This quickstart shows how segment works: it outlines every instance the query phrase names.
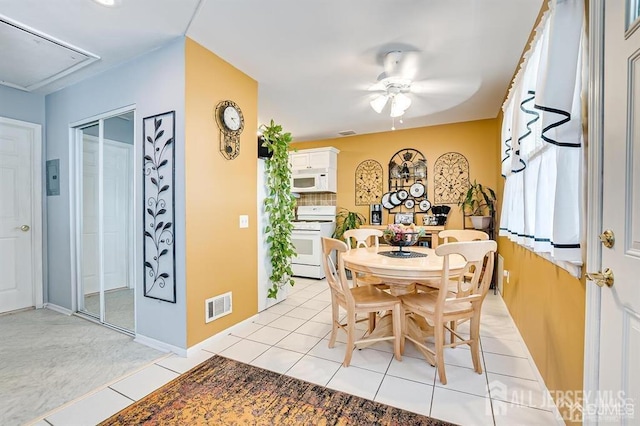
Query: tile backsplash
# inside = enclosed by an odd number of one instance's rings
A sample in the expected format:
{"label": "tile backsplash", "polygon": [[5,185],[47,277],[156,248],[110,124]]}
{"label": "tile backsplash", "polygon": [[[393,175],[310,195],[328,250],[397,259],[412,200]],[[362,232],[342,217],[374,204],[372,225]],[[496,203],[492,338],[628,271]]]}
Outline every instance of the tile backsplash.
{"label": "tile backsplash", "polygon": [[336,193],[301,193],[299,198],[297,200],[297,206],[311,206],[315,205],[324,206],[336,206],[337,202]]}

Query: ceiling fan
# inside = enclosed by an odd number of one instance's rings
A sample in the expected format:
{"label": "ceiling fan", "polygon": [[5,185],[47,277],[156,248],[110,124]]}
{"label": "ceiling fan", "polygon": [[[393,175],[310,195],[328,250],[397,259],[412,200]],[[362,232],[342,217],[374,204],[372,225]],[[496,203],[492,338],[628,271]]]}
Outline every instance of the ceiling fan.
{"label": "ceiling fan", "polygon": [[377,78],[377,82],[368,88],[368,92],[375,92],[370,99],[371,108],[378,113],[388,110],[393,123],[391,129],[395,131],[395,119],[402,123],[404,114],[414,102],[418,114],[432,114],[459,105],[472,97],[480,88],[482,81],[480,73],[473,74],[467,71],[464,75],[458,72],[443,77],[431,76],[426,79],[418,79],[420,61],[424,61],[424,55],[417,50],[403,50],[395,49],[383,54],[382,63],[384,71]]}
{"label": "ceiling fan", "polygon": [[370,91],[380,91],[370,102],[371,107],[378,113],[382,112],[387,104],[390,104],[390,115],[392,118],[401,117],[411,105],[412,100],[407,94],[411,92],[412,79],[414,78],[417,71],[417,52],[391,51],[385,54],[383,61],[384,71],[377,77],[377,83],[369,88]]}

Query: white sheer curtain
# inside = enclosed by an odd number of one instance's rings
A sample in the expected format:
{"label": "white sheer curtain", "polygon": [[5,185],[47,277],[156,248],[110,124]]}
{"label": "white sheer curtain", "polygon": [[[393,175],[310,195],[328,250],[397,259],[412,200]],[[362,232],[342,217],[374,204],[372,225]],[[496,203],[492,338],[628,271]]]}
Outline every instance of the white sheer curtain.
{"label": "white sheer curtain", "polygon": [[502,140],[502,175],[506,178],[501,216],[500,234],[560,264],[578,276],[582,262],[581,235],[583,218],[581,205],[583,132],[582,125],[582,54],[584,27],[584,0],[550,0],[548,10],[537,29],[531,48],[525,56],[525,60],[514,81],[508,97],[503,107]]}

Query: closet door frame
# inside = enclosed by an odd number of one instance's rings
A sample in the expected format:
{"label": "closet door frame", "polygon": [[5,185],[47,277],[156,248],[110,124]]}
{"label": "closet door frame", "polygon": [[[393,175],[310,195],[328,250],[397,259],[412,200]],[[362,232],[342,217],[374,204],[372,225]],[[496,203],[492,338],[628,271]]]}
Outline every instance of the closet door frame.
{"label": "closet door frame", "polygon": [[[99,156],[98,167],[99,193],[102,194],[104,189],[104,167],[103,163],[104,144],[108,142],[104,137],[104,122],[109,119],[129,112],[133,112],[133,132],[134,142],[131,153],[131,162],[135,165],[137,132],[135,104],[124,107],[78,121],[70,124],[69,130],[70,146],[69,170],[70,200],[71,281],[72,303],[72,311],[83,314],[90,319],[94,319],[105,325],[130,334],[135,334],[135,301],[137,291],[134,291],[134,330],[127,330],[105,322],[104,273],[104,257],[103,253],[104,241],[104,204],[103,196],[98,197],[99,218],[98,223],[98,269],[100,296],[100,308],[99,319],[87,312],[80,311],[80,300],[85,301],[81,283],[82,279],[82,245],[83,207],[82,203],[83,185],[83,129],[98,123],[98,150]],[[132,245],[130,250],[129,269],[130,278],[135,290],[139,282],[136,267],[137,239],[134,234],[139,225],[139,219],[134,216],[129,237],[129,241]],[[137,211],[135,205],[138,199],[137,183],[139,178],[135,172],[135,166],[132,175],[134,181],[131,200],[132,204],[131,209],[132,214]]]}

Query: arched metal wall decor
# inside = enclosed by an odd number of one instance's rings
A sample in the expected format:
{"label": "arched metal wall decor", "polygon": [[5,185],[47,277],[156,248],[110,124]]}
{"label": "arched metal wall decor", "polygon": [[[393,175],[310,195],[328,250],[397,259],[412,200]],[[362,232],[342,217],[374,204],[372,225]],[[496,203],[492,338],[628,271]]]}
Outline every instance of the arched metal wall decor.
{"label": "arched metal wall decor", "polygon": [[456,152],[447,152],[439,157],[434,164],[434,198],[436,204],[457,204],[462,196],[470,186],[469,173],[469,163],[465,156]]}
{"label": "arched metal wall decor", "polygon": [[361,162],[357,167],[355,173],[355,205],[368,205],[376,203],[379,203],[383,193],[383,166],[378,162],[372,159]]}

